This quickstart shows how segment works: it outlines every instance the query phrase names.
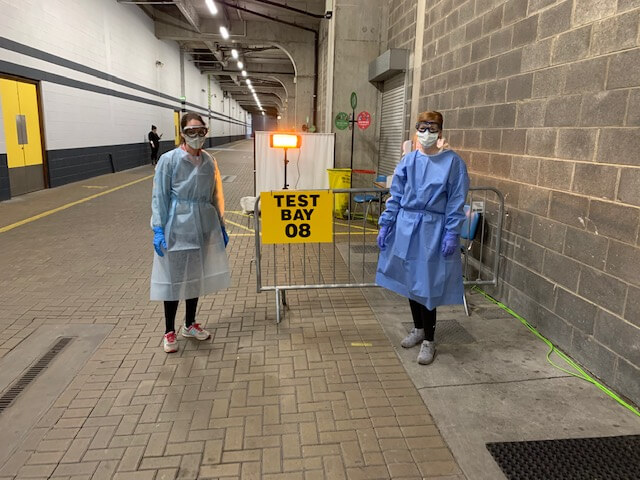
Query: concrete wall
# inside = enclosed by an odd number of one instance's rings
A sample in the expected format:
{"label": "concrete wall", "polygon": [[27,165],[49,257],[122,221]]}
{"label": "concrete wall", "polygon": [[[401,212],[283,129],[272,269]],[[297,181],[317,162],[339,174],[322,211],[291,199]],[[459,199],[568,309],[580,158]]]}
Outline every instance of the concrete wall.
{"label": "concrete wall", "polygon": [[379,0],[367,1],[367,8],[362,8],[362,3],[343,0],[337,0],[334,4],[334,18],[330,21],[335,22],[335,59],[334,63],[331,126],[331,131],[336,132],[336,167],[350,167],[351,135],[350,130],[336,130],[333,120],[340,111],[351,114],[350,98],[351,92],[355,91],[358,97],[356,112],[367,111],[372,115],[372,125],[366,130],[360,130],[356,125],[353,169],[375,169],[377,165],[377,143],[376,132],[378,99],[378,90],[368,82],[368,66],[381,52],[382,25],[385,25],[382,13],[386,7],[386,2]]}
{"label": "concrete wall", "polygon": [[[557,344],[611,386],[640,403],[640,177],[640,49],[638,24],[640,13],[637,2],[581,0],[470,0],[458,2],[444,0],[427,3],[425,23],[419,110],[440,110],[444,115],[448,139],[469,165],[473,184],[497,186],[506,196],[507,209],[504,257],[501,269],[501,287],[492,293],[528,319]],[[415,1],[395,0],[390,3],[389,46],[410,46]]]}
{"label": "concrete wall", "polygon": [[[153,22],[136,6],[119,4],[115,1],[87,0],[80,2],[69,0],[32,0],[28,6],[8,0],[0,0],[0,74],[39,81],[42,97],[43,139],[50,163],[51,184],[56,185],[111,171],[108,155],[116,156],[116,164],[129,167],[148,162],[147,137],[151,124],[157,125],[167,148],[174,136],[173,110],[181,110],[180,53],[177,44],[158,40],[155,36]],[[246,134],[246,113],[232,100],[226,99],[224,104],[219,86],[185,61],[185,85],[186,109],[206,115],[208,111],[208,94],[211,89],[213,118],[211,124],[213,136],[221,138],[234,137]],[[2,142],[0,154],[6,153],[6,148]]]}

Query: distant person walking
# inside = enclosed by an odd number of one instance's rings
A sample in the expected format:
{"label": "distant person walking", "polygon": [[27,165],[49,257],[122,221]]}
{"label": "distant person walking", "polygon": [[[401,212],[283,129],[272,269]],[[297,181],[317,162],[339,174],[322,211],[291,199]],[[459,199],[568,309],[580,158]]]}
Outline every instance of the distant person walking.
{"label": "distant person walking", "polygon": [[158,158],[158,154],[160,143],[159,144],[162,134],[158,135],[157,132],[157,127],[154,125],[152,125],[151,130],[148,135],[149,142],[151,147],[151,164],[156,165]]}

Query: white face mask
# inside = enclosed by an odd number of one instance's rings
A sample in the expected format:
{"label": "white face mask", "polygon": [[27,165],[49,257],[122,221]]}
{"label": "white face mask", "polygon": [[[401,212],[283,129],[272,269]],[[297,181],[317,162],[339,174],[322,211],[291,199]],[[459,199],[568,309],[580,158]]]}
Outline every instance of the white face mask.
{"label": "white face mask", "polygon": [[206,137],[200,137],[198,136],[193,138],[186,136],[185,137],[185,143],[191,147],[192,148],[198,150],[202,148],[206,140]]}
{"label": "white face mask", "polygon": [[431,147],[438,140],[439,132],[432,133],[428,131],[422,132],[417,132],[417,136],[418,140],[424,149]]}

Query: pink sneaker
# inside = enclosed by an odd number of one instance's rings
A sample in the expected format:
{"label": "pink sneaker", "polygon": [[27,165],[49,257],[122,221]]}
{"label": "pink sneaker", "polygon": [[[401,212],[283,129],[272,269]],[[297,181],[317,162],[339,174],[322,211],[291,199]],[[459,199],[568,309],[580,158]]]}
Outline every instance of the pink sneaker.
{"label": "pink sneaker", "polygon": [[178,351],[178,345],[175,332],[172,331],[164,335],[163,342],[164,351],[167,353],[173,353]]}

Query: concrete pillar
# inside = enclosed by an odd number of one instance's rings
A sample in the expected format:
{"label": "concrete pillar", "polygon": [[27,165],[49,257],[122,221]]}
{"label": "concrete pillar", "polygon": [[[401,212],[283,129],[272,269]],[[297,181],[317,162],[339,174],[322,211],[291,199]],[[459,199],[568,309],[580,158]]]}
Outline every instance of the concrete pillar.
{"label": "concrete pillar", "polygon": [[364,131],[355,126],[353,169],[361,169],[376,170],[378,145],[376,134],[376,125],[379,120],[376,114],[379,95],[377,88],[368,82],[368,64],[381,53],[381,27],[383,20],[384,2],[380,0],[370,0],[365,8],[348,0],[335,0],[333,22],[335,22],[334,59],[332,87],[332,109],[329,120],[331,124],[331,131],[336,132],[336,167],[349,167],[351,152],[351,132],[347,130],[337,130],[332,122],[340,111],[351,114],[350,98],[351,92],[356,92],[358,99],[356,114],[363,111],[370,112],[372,119],[371,126]]}

